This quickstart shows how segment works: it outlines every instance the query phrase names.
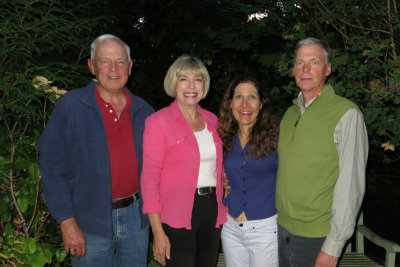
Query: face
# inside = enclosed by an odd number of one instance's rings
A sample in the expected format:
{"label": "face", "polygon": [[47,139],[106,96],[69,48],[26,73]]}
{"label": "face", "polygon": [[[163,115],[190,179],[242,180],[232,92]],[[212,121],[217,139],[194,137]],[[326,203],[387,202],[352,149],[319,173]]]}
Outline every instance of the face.
{"label": "face", "polygon": [[95,54],[95,60],[88,59],[88,64],[92,74],[96,75],[97,81],[97,88],[111,94],[117,93],[122,91],[131,73],[132,63],[128,58],[128,56],[122,44],[116,41],[112,40],[108,40],[103,42],[98,45]]}
{"label": "face", "polygon": [[244,82],[237,85],[234,91],[233,98],[231,101],[231,107],[233,114],[239,125],[239,127],[250,126],[250,127],[256,122],[258,114],[262,106],[261,100],[256,88],[252,83],[248,82]]}
{"label": "face", "polygon": [[300,47],[297,52],[294,66],[292,71],[297,85],[300,89],[302,93],[310,93],[313,97],[319,94],[325,84],[326,77],[330,75],[331,71],[331,64],[326,64],[324,52],[323,48],[316,44],[311,44]]}
{"label": "face", "polygon": [[200,73],[196,74],[184,74],[178,77],[176,84],[176,98],[179,104],[186,106],[196,106],[202,98],[204,91],[204,82],[201,74]]}

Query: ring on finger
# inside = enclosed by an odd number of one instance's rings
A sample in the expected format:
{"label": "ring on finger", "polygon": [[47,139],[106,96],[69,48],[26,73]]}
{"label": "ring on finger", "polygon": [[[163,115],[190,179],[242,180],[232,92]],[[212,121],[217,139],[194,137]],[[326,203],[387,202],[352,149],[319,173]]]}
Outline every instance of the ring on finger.
{"label": "ring on finger", "polygon": [[70,253],[75,253],[76,250],[72,248],[69,249]]}

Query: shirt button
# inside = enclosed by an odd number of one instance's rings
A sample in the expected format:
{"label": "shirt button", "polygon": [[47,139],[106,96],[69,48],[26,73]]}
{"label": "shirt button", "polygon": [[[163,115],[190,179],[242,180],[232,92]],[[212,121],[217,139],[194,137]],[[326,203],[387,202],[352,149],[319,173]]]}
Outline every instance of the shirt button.
{"label": "shirt button", "polygon": [[178,139],[177,141],[178,145],[180,142]]}
{"label": "shirt button", "polygon": [[246,190],[243,190],[244,195],[246,192]]}
{"label": "shirt button", "polygon": [[116,123],[118,119],[116,118],[114,120]]}
{"label": "shirt button", "polygon": [[239,226],[242,227],[243,227],[243,223],[240,223]]}
{"label": "shirt button", "polygon": [[110,110],[109,109],[109,113],[112,113],[114,111]]}
{"label": "shirt button", "polygon": [[108,107],[108,104],[105,104],[105,107]]}

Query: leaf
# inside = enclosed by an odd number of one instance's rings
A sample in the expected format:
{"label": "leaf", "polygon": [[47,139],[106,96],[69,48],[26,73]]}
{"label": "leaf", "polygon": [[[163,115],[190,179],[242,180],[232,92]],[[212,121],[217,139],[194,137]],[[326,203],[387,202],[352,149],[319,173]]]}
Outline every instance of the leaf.
{"label": "leaf", "polygon": [[11,218],[11,214],[8,208],[8,205],[6,203],[2,202],[1,204],[0,202],[0,217],[2,221],[6,222],[10,222]]}
{"label": "leaf", "polygon": [[58,250],[57,248],[56,255],[57,262],[63,262],[67,255],[65,252],[64,248],[59,248]]}
{"label": "leaf", "polygon": [[8,236],[11,236],[15,235],[15,232],[12,226],[12,225],[13,224],[7,223],[5,228],[5,232],[6,232]]}
{"label": "leaf", "polygon": [[29,238],[28,240],[29,250],[30,254],[34,254],[35,253],[37,248],[36,247],[36,240],[33,238]]}
{"label": "leaf", "polygon": [[33,163],[31,163],[28,168],[28,171],[30,175],[30,180],[35,183],[36,183],[37,179],[38,180],[40,173],[39,167],[37,163],[35,162]]}
{"label": "leaf", "polygon": [[21,211],[24,212],[27,210],[29,203],[29,198],[27,196],[23,195],[19,197],[18,196],[17,201],[18,205]]}

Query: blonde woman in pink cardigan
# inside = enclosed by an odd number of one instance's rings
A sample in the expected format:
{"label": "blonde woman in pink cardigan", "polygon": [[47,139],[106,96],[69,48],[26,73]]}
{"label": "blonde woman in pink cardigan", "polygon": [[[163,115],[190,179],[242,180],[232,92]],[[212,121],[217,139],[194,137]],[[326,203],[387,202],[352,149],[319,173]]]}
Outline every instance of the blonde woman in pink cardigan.
{"label": "blonde woman in pink cardigan", "polygon": [[181,267],[214,267],[217,260],[221,226],[226,220],[225,208],[222,203],[223,189],[221,182],[222,168],[222,143],[217,132],[217,117],[212,113],[203,109],[197,103],[206,96],[209,89],[210,78],[207,70],[202,62],[198,58],[186,55],[182,55],[169,68],[164,81],[164,88],[167,94],[175,99],[170,106],[160,110],[149,117],[145,123],[143,150],[143,168],[141,176],[141,189],[144,204],[143,212],[148,214],[154,237],[153,248],[154,258],[164,266]]}

